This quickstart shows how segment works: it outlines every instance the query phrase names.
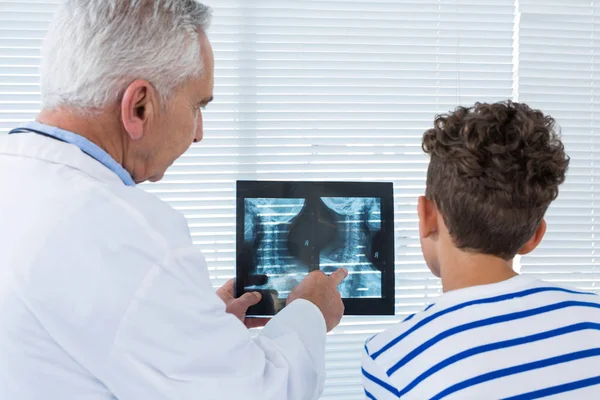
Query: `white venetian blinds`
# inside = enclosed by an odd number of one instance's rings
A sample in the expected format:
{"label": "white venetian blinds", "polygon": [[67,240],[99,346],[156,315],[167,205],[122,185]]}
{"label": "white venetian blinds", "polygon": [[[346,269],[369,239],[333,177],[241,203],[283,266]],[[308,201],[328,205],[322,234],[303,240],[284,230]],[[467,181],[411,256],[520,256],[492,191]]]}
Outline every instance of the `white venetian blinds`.
{"label": "white venetian blinds", "polygon": [[[424,265],[419,247],[416,218],[416,199],[423,191],[427,160],[420,150],[421,133],[431,125],[435,114],[478,101],[495,101],[513,97],[514,0],[373,0],[207,0],[215,15],[210,34],[216,57],[216,79],[215,102],[205,111],[205,140],[188,151],[160,183],[143,186],[186,214],[195,243],[203,249],[216,287],[235,274],[235,179],[330,180],[374,180],[395,182],[396,264],[396,310],[399,316],[416,311],[440,293],[440,286]],[[39,47],[57,0],[13,1],[0,0],[0,133],[35,116],[40,104],[39,85]],[[365,339],[394,322],[397,318],[347,318],[329,338],[327,358],[328,378],[324,399],[363,399],[360,377],[360,353]]]}
{"label": "white venetian blinds", "polygon": [[540,249],[522,259],[522,272],[534,274],[544,279],[600,292],[600,242],[600,120],[600,1],[536,0],[520,0],[519,8],[521,13],[519,35],[520,60],[519,65],[519,100],[541,109],[555,117],[562,127],[563,141],[572,160],[567,180],[558,199],[551,208],[547,217],[548,233]]}
{"label": "white venetian blinds", "polygon": [[194,236],[209,258],[216,275],[224,278],[232,274],[234,262],[234,180],[240,179],[355,180],[382,180],[395,182],[398,267],[398,312],[405,313],[424,303],[424,296],[439,289],[424,268],[417,244],[415,217],[416,196],[422,193],[427,160],[420,149],[420,134],[431,125],[435,113],[449,110],[459,103],[510,98],[512,94],[513,1],[496,1],[484,6],[475,1],[351,1],[321,0],[275,1],[216,0],[206,2],[214,7],[215,17],[210,36],[216,53],[216,100],[205,113],[206,139],[187,153],[163,182],[147,187],[188,215]]}

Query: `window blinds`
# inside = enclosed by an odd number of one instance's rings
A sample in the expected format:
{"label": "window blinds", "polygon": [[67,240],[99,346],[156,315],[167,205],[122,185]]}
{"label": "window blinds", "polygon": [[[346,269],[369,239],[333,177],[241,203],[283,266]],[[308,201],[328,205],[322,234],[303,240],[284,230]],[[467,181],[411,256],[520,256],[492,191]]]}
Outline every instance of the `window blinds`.
{"label": "window blinds", "polygon": [[519,73],[519,100],[541,109],[555,117],[562,128],[563,139],[568,153],[572,159],[567,180],[558,199],[547,214],[548,232],[540,249],[522,259],[522,272],[534,274],[543,279],[595,291],[600,294],[600,255],[598,251],[600,234],[600,90],[600,3],[592,1],[560,1],[520,0],[519,46],[520,50]]}
{"label": "window blinds", "polygon": [[[205,140],[191,148],[170,170],[163,182],[141,186],[169,203],[187,216],[194,241],[205,253],[216,288],[233,275],[235,263],[235,179],[393,181],[395,186],[396,260],[396,318],[348,318],[329,336],[327,358],[328,381],[323,399],[364,399],[360,378],[360,354],[364,340],[405,315],[419,310],[440,293],[440,286],[424,265],[419,247],[416,210],[416,197],[423,193],[427,160],[420,148],[421,134],[432,125],[435,114],[478,101],[499,101],[513,96],[513,47],[515,27],[514,0],[418,0],[291,0],[207,0],[215,15],[210,34],[216,57],[216,79],[215,102],[205,111]],[[13,1],[0,0],[0,133],[4,133],[21,122],[32,119],[39,108],[39,49],[52,12],[59,0]],[[565,272],[577,267],[563,259]],[[582,226],[574,225],[570,231],[583,235]]]}

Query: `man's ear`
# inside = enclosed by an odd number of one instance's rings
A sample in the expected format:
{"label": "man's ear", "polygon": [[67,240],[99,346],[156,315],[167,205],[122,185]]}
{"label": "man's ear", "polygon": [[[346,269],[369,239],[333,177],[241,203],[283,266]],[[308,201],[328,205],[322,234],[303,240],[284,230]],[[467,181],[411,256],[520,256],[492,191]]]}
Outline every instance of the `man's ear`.
{"label": "man's ear", "polygon": [[438,213],[437,208],[433,201],[429,200],[425,196],[421,196],[418,200],[418,205],[419,227],[420,235],[422,239],[430,238],[433,235],[437,234],[438,230]]}
{"label": "man's ear", "polygon": [[144,80],[136,80],[129,85],[125,91],[121,103],[121,117],[124,128],[132,140],[140,140],[144,135],[146,126],[148,125],[148,121],[156,110],[157,104],[156,92],[150,83]]}
{"label": "man's ear", "polygon": [[532,237],[524,244],[518,252],[518,254],[523,255],[530,253],[532,251],[539,245],[543,238],[547,228],[546,223],[544,219],[542,220]]}

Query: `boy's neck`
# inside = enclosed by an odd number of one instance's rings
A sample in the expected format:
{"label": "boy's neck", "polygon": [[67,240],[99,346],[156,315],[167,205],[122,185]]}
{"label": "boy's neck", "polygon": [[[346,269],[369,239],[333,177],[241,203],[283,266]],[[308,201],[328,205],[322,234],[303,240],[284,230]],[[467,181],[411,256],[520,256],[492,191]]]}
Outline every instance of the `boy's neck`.
{"label": "boy's neck", "polygon": [[518,275],[513,269],[513,260],[508,261],[494,256],[480,254],[476,254],[455,250],[444,259],[440,259],[440,274],[444,292],[461,289],[469,287],[498,283],[512,278]]}

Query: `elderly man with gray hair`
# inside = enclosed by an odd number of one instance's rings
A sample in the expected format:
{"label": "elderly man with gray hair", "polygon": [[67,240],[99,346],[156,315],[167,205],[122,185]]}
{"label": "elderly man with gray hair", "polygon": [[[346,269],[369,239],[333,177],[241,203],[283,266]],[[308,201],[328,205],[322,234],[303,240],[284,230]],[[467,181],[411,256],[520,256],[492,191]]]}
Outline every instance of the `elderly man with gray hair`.
{"label": "elderly man with gray hair", "polygon": [[13,130],[10,135],[0,138],[0,181],[4,195],[0,197],[0,399],[117,399],[126,400],[181,399],[317,399],[323,391],[325,334],[339,323],[344,309],[337,287],[347,274],[342,268],[329,276],[319,272],[311,273],[288,297],[289,306],[272,318],[255,338],[244,325],[246,309],[261,299],[257,292],[234,298],[232,280],[215,293],[203,257],[192,243],[185,218],[160,200],[135,186],[138,182],[161,180],[167,168],[195,142],[202,140],[202,110],[213,98],[213,56],[206,30],[210,20],[210,9],[193,0],[65,0],[57,13],[43,47],[42,80],[42,111],[35,120]]}

